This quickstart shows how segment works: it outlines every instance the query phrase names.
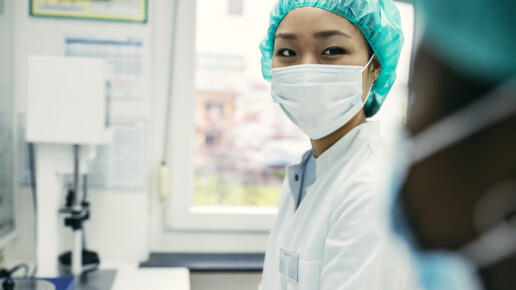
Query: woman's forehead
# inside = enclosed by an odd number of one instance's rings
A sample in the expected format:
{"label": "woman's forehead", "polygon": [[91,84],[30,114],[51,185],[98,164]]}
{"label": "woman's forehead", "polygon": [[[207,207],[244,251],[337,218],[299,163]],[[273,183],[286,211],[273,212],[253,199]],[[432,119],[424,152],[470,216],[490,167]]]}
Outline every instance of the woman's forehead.
{"label": "woman's forehead", "polygon": [[362,35],[361,31],[352,23],[345,18],[332,12],[320,8],[312,7],[300,7],[292,10],[287,13],[280,23],[276,31],[276,36],[280,33],[297,34],[306,34],[328,30],[339,30],[347,34],[352,37],[355,36]]}

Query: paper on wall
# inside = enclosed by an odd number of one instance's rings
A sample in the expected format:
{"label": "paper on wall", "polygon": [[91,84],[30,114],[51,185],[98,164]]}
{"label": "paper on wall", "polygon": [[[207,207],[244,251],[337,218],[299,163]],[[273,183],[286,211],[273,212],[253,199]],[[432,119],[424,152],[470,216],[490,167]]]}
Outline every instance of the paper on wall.
{"label": "paper on wall", "polygon": [[104,59],[112,68],[112,72],[110,80],[110,85],[109,96],[113,98],[122,98],[131,99],[144,97],[149,90],[149,81],[147,63],[149,62],[146,44],[143,39],[137,37],[119,38],[114,39],[67,36],[65,39],[65,55],[72,57],[88,57]]}
{"label": "paper on wall", "polygon": [[[113,137],[109,145],[96,146],[96,158],[89,163],[88,168],[88,186],[97,189],[110,189],[133,190],[143,189],[146,184],[145,174],[146,170],[146,123],[144,119],[121,118],[112,118],[110,126],[113,132]],[[25,116],[20,114],[18,123],[19,133],[18,131],[19,157],[19,181],[21,185],[26,186],[30,185],[30,176],[28,156],[28,146],[25,140]],[[72,176],[65,176],[65,183],[71,183]]]}

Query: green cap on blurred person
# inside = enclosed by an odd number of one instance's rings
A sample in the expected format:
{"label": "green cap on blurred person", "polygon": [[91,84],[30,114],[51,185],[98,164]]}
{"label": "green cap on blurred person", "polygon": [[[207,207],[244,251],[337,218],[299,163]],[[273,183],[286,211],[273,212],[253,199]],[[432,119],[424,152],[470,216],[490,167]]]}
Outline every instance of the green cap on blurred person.
{"label": "green cap on blurred person", "polygon": [[444,61],[450,64],[463,75],[489,81],[502,81],[516,75],[516,0],[417,0],[416,5],[421,5],[425,23],[424,45],[432,50]]}

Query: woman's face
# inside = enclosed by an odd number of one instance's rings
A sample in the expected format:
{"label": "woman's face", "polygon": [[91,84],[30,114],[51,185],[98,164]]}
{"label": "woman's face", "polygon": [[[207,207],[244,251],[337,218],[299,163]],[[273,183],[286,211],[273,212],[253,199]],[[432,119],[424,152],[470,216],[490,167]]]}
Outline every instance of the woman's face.
{"label": "woman's face", "polygon": [[[311,7],[302,7],[291,10],[283,19],[276,30],[272,68],[276,68],[304,64],[318,64],[365,66],[369,59],[369,46],[361,31],[348,20],[336,14],[322,9]],[[378,77],[380,66],[376,56],[371,65],[363,73],[363,100],[374,80]]]}

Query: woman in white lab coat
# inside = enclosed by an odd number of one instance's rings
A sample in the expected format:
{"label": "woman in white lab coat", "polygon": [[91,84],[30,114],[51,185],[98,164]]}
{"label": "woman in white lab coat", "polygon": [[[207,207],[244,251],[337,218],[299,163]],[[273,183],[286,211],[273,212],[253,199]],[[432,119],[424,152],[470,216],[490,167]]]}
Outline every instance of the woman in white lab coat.
{"label": "woman in white lab coat", "polygon": [[303,0],[280,0],[272,10],[268,33],[260,46],[262,54],[262,70],[264,77],[272,82],[271,95],[287,115],[311,140],[312,149],[304,154],[297,163],[287,167],[282,193],[278,202],[278,215],[268,243],[261,286],[263,290],[282,289],[370,289],[393,290],[414,289],[415,285],[408,270],[408,260],[391,245],[384,215],[389,201],[385,191],[378,190],[377,185],[384,146],[380,135],[379,124],[365,120],[378,111],[393,83],[403,40],[399,12],[391,0],[331,0],[325,1]]}

